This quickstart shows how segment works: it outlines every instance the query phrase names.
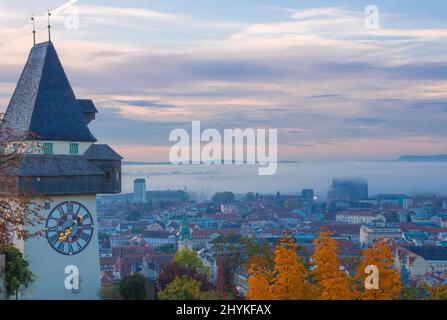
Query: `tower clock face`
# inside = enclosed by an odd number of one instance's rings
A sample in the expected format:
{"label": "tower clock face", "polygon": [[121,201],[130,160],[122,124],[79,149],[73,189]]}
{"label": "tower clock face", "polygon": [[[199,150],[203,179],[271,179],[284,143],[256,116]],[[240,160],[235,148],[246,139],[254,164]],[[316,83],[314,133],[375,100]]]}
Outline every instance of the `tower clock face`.
{"label": "tower clock face", "polygon": [[89,211],[82,204],[75,202],[63,202],[53,209],[47,219],[46,226],[46,236],[49,243],[54,250],[61,254],[68,255],[74,255],[79,253],[87,247],[93,235],[94,226],[93,223],[93,219]]}

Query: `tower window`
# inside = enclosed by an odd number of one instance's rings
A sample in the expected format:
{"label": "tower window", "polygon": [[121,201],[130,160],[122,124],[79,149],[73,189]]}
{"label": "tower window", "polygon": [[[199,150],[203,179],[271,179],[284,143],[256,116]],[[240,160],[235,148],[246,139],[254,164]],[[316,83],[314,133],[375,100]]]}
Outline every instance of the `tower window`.
{"label": "tower window", "polygon": [[53,143],[43,143],[43,153],[47,155],[52,155],[53,153]]}
{"label": "tower window", "polygon": [[113,180],[113,173],[112,169],[108,168],[107,168],[103,171],[105,172],[105,176],[104,178],[105,182],[112,182]]}
{"label": "tower window", "polygon": [[79,153],[79,145],[76,143],[70,143],[70,151],[69,149],[70,155],[78,155]]}

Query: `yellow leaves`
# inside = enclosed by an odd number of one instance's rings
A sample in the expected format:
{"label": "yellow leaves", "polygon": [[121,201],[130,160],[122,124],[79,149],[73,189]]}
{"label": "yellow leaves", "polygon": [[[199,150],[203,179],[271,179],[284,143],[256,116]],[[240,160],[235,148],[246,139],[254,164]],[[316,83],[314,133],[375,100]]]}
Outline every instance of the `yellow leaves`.
{"label": "yellow leaves", "polygon": [[252,263],[248,272],[250,276],[247,281],[248,287],[247,299],[252,300],[271,300],[274,298],[271,289],[272,289],[270,281],[272,279],[272,275],[270,272],[266,271],[259,267]]}
{"label": "yellow leaves", "polygon": [[[310,274],[300,258],[296,252],[296,243],[286,235],[274,251],[274,260],[273,267],[268,268],[265,264],[259,263],[263,257],[256,256],[251,258],[248,265],[248,291],[247,298],[251,300],[300,300],[309,299],[332,300],[352,300],[356,299],[375,300],[384,300],[399,299],[402,286],[399,274],[395,268],[391,250],[385,241],[380,241],[364,251],[364,256],[358,268],[356,275],[352,278],[343,269],[338,256],[338,246],[328,229],[322,228],[318,237],[313,242],[315,249],[311,259],[313,266]],[[376,266],[373,270],[379,270],[379,289],[366,289],[364,284],[368,276],[365,272],[368,266]],[[444,291],[439,295],[443,296]]]}
{"label": "yellow leaves", "polygon": [[302,263],[300,258],[296,253],[296,246],[292,238],[285,237],[275,249],[274,256],[274,265],[273,270],[269,271],[251,262],[248,272],[249,276],[248,283],[248,293],[247,298],[251,300],[297,300],[308,299],[310,295],[310,288],[307,282],[308,275],[306,270]]}
{"label": "yellow leaves", "polygon": [[331,233],[323,227],[320,232],[319,237],[315,239],[313,243],[315,247],[314,253],[312,257],[314,268],[311,273],[315,282],[316,292],[317,299],[326,300],[348,300],[355,299],[356,294],[355,293],[348,274],[341,270],[341,264],[338,258],[338,249],[337,242],[331,237]]}
{"label": "yellow leaves", "polygon": [[[368,300],[390,300],[399,299],[402,288],[402,285],[398,271],[393,267],[394,261],[391,250],[385,240],[382,240],[375,243],[371,248],[364,250],[363,259],[359,266],[355,279],[359,284],[362,289],[361,295],[361,299]],[[375,266],[378,270],[379,284],[378,289],[371,289],[369,290],[365,289],[365,282],[368,276],[369,275],[364,273],[368,266]]]}

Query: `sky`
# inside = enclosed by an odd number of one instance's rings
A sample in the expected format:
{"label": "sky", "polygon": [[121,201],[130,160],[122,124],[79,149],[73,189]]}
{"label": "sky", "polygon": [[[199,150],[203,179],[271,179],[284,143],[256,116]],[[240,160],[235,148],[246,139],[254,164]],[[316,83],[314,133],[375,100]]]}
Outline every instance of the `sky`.
{"label": "sky", "polygon": [[[36,14],[37,41],[47,41],[46,10],[52,10],[52,39],[77,97],[93,99],[100,112],[90,128],[100,142],[110,144],[129,161],[167,161],[170,147],[169,132],[177,128],[191,129],[191,121],[201,121],[202,129],[259,128],[278,129],[279,160],[327,161],[348,160],[392,160],[403,154],[447,154],[447,4],[446,0],[407,1],[401,0],[303,1],[273,0],[229,1],[185,0],[156,1],[74,0],[68,2],[52,0],[0,0],[0,112],[6,109],[32,45],[32,26],[30,16]],[[364,10],[371,4],[379,9],[377,29],[366,28],[365,21],[369,16]]]}

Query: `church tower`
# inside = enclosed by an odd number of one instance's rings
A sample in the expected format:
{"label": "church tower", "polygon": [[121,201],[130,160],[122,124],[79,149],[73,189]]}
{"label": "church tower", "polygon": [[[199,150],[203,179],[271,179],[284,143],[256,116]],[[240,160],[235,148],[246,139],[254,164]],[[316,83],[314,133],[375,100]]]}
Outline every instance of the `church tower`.
{"label": "church tower", "polygon": [[73,300],[98,299],[100,284],[99,250],[97,228],[96,194],[121,193],[121,157],[107,145],[99,145],[87,126],[95,117],[97,110],[91,100],[80,99],[76,98],[59,59],[53,43],[50,41],[33,46],[1,125],[5,129],[22,138],[27,142],[40,145],[38,150],[31,151],[24,156],[16,173],[17,192],[31,191],[36,202],[42,205],[41,215],[46,220],[40,225],[35,227],[35,231],[43,230],[43,236],[22,241],[16,241],[16,245],[21,249],[29,262],[31,270],[36,275],[36,282],[20,297],[24,299]]}

